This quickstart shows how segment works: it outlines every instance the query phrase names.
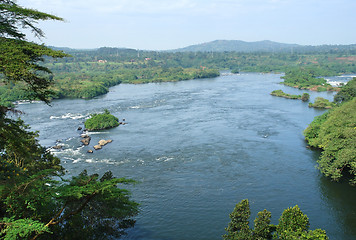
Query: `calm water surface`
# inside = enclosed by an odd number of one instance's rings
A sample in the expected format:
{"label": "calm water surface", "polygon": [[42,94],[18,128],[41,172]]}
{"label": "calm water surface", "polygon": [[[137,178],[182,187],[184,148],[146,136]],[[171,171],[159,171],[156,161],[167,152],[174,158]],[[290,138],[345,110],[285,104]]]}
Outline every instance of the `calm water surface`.
{"label": "calm water surface", "polygon": [[[130,188],[134,199],[141,204],[141,212],[137,217],[136,227],[130,230],[124,239],[147,240],[220,239],[229,221],[228,215],[233,209],[236,203],[246,198],[250,200],[253,221],[258,211],[266,209],[272,212],[272,222],[277,223],[283,209],[296,205],[309,217],[312,229],[324,228],[331,239],[356,239],[356,190],[343,183],[332,183],[320,175],[315,166],[319,153],[307,149],[302,132],[313,119],[324,111],[309,108],[305,102],[269,96],[272,90],[280,89],[291,94],[302,94],[301,90],[280,86],[280,74],[252,74],[226,75],[215,78],[169,83],[134,85],[120,85],[112,88],[107,95],[91,100],[57,100],[49,107],[41,103],[18,105],[26,114],[21,117],[35,130],[39,130],[41,144],[52,147],[58,141],[65,148],[55,153],[62,161],[69,174],[77,174],[84,170],[102,173],[110,169],[116,176],[137,179],[140,183]],[[92,140],[89,147],[82,147],[80,143],[80,133],[77,129],[91,113],[100,112],[105,108],[128,123],[114,129],[91,133]],[[92,154],[85,153],[101,139],[112,139],[113,143]],[[332,100],[333,94],[310,92],[312,101],[317,95]]]}

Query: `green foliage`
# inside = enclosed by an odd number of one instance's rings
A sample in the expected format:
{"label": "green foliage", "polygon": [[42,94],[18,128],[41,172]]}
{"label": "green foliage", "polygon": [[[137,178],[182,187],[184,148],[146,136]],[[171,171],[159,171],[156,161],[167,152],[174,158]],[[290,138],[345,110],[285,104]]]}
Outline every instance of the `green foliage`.
{"label": "green foliage", "polygon": [[90,118],[85,121],[85,128],[89,130],[99,130],[111,128],[118,126],[119,126],[119,120],[115,116],[111,115],[109,111],[106,109],[105,108],[104,113],[100,114],[92,114],[91,118]]}
{"label": "green foliage", "polygon": [[274,230],[274,225],[273,227],[270,223],[271,216],[271,212],[270,212],[265,209],[265,210],[259,212],[257,217],[254,221],[253,238],[254,240],[258,240],[271,239],[272,237],[272,233]]}
{"label": "green foliage", "polygon": [[6,236],[2,239],[7,240],[12,240],[20,238],[23,239],[28,239],[34,233],[38,234],[39,233],[49,232],[48,226],[38,221],[37,221],[30,219],[23,219],[15,220],[7,218],[5,218],[1,220],[1,224],[7,226],[1,229],[0,236],[2,235]]}
{"label": "green foliage", "polygon": [[0,36],[0,74],[3,74],[2,81],[6,83],[17,83],[21,82],[29,94],[28,94],[27,98],[34,99],[39,99],[48,102],[48,96],[51,92],[47,89],[51,84],[50,76],[51,72],[48,68],[42,66],[37,62],[43,60],[43,55],[54,57],[62,57],[67,55],[63,53],[55,51],[44,46],[16,39],[8,39]]}
{"label": "green foliage", "polygon": [[[120,185],[134,183],[134,181],[123,178],[114,178],[109,171],[101,178],[96,174],[88,175],[86,171],[69,181],[59,180],[54,180],[52,176],[63,176],[63,170],[58,159],[53,156],[37,143],[37,133],[28,131],[28,126],[20,120],[7,119],[3,113],[1,121],[0,134],[0,191],[0,225],[1,237],[10,238],[15,235],[25,239],[37,235],[49,234],[47,238],[66,239],[79,233],[87,239],[95,239],[121,236],[126,228],[133,226],[134,222],[131,217],[137,213],[137,204],[129,199],[130,195],[129,191],[117,187]],[[26,226],[28,222],[32,226]]]}
{"label": "green foliage", "polygon": [[309,221],[308,217],[304,214],[302,212],[298,206],[297,205],[292,208],[289,208],[283,211],[282,215],[279,220],[279,223],[276,228],[276,232],[280,240],[281,239],[289,239],[288,237],[292,234],[298,235],[308,230],[309,228]]}
{"label": "green foliage", "polygon": [[346,102],[352,100],[355,96],[356,98],[356,78],[354,78],[351,80],[344,86],[342,88],[334,97],[334,102],[340,103],[341,102]]}
{"label": "green foliage", "polygon": [[336,181],[340,180],[345,174],[347,175],[351,184],[356,186],[356,107],[356,97],[352,100],[345,103],[320,117],[316,118],[308,127],[304,132],[305,137],[310,146],[322,149],[323,151],[319,160],[318,161],[320,171],[325,175]]}
{"label": "green foliage", "polygon": [[303,97],[300,95],[293,95],[284,93],[282,90],[275,90],[271,92],[271,95],[275,96],[282,97],[289,99],[300,99]]}
{"label": "green foliage", "polygon": [[310,95],[307,93],[303,93],[301,97],[301,100],[304,101],[309,101]]}
{"label": "green foliage", "polygon": [[309,67],[311,68],[298,68],[287,70],[284,77],[282,77],[284,80],[283,84],[288,85],[286,86],[296,87],[302,89],[309,89],[314,90],[321,91],[329,89],[331,90],[332,88],[328,83],[327,85],[327,81],[323,78],[317,76],[321,76],[322,72],[318,72],[317,69],[313,68]]}
{"label": "green foliage", "polygon": [[330,112],[328,111],[321,115],[314,118],[314,119],[304,131],[304,134],[305,138],[309,144],[310,146],[314,147],[319,148],[319,147],[321,143],[321,138],[319,138],[319,135],[321,127],[326,120],[328,119],[328,115]]}
{"label": "green foliage", "polygon": [[248,220],[250,216],[250,208],[247,198],[238,203],[230,216],[231,221],[226,229],[227,234],[223,235],[223,239],[236,240],[268,240],[272,239],[295,240],[327,240],[328,238],[325,231],[320,229],[313,230],[309,230],[309,221],[307,216],[300,210],[298,206],[284,210],[277,225],[270,224],[271,213],[266,210],[264,210],[258,213],[258,217],[254,221],[254,230],[250,229]]}
{"label": "green foliage", "polygon": [[329,109],[335,107],[335,103],[331,102],[328,100],[321,97],[318,97],[316,98],[314,103],[309,103],[309,107],[320,108]]}
{"label": "green foliage", "polygon": [[229,233],[225,235],[222,237],[227,240],[244,240],[252,239],[252,232],[249,227],[249,222],[248,220],[250,216],[250,210],[249,203],[247,199],[243,199],[240,203],[236,204],[236,205],[233,211],[229,216],[230,216],[231,222],[229,223],[227,228],[225,230]]}
{"label": "green foliage", "polygon": [[[114,178],[111,172],[105,173],[101,178],[96,174],[90,175],[85,171],[69,180],[65,180],[63,168],[60,164],[60,160],[39,144],[36,138],[38,134],[30,131],[28,126],[20,119],[8,116],[11,112],[19,114],[15,109],[4,105],[0,105],[0,239],[102,239],[119,238],[127,228],[132,227],[135,222],[132,218],[138,211],[137,203],[131,200],[129,191],[120,187],[135,182],[124,178]],[[60,57],[67,56],[62,53],[34,43],[29,43],[24,40],[25,35],[19,31],[18,26],[28,27],[41,37],[42,31],[33,25],[37,20],[60,19],[54,16],[17,6],[13,0],[0,1],[0,78],[2,82],[0,86],[0,93],[8,98],[1,98],[0,104],[7,104],[5,99],[14,100],[14,96],[22,97],[19,90],[23,88],[30,98],[37,98],[47,102],[50,98],[48,88],[51,83],[52,79],[50,70],[42,65],[43,56]]]}

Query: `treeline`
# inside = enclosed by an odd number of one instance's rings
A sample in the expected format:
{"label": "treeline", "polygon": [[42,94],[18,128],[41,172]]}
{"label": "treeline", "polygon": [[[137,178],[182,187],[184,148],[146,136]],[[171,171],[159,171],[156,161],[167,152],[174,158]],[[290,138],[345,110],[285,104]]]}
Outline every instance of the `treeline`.
{"label": "treeline", "polygon": [[[313,66],[328,70],[328,76],[343,73],[347,73],[356,72],[356,52],[348,51],[342,49],[325,52],[293,53],[253,52],[255,53],[229,52],[175,52],[153,51],[146,51],[130,49],[110,48],[101,48],[93,50],[67,50],[73,57],[59,60],[60,63],[96,63],[100,60],[104,60],[111,63],[120,63],[126,68],[155,67],[167,67],[200,68],[201,66],[218,69],[229,69],[235,72],[241,71],[248,72],[284,72],[291,67],[298,67]],[[53,63],[55,60],[48,60]],[[327,76],[323,74],[319,76]]]}
{"label": "treeline", "polygon": [[80,72],[68,72],[60,73],[55,75],[53,90],[55,98],[90,98],[107,93],[109,88],[120,83],[129,83],[134,84],[143,83],[158,82],[177,81],[202,78],[209,78],[219,76],[219,71],[212,69],[203,69],[166,68],[160,68],[156,67],[136,69],[128,69],[115,66],[108,70],[101,70],[102,66],[97,67],[99,68],[94,68]]}
{"label": "treeline", "polygon": [[[136,69],[123,68],[118,64],[94,64],[87,66],[85,63],[80,64],[69,64],[66,66],[60,64],[61,68],[57,67],[54,76],[51,76],[53,83],[49,89],[52,91],[51,98],[92,98],[107,93],[111,87],[121,83],[130,83],[134,84],[156,82],[179,81],[184,80],[215,77],[220,75],[219,71],[214,69],[204,69],[184,68],[180,67],[174,68],[168,68],[152,67]],[[0,95],[1,99],[0,103],[7,106],[17,100],[29,99],[31,96],[26,88],[24,84],[9,84],[0,86]],[[77,66],[86,66],[81,68]]]}

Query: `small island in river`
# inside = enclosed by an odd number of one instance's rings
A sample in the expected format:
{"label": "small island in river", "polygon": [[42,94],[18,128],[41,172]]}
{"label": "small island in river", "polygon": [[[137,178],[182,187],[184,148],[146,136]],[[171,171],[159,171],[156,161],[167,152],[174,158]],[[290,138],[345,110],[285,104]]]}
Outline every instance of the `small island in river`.
{"label": "small island in river", "polygon": [[271,92],[271,95],[279,97],[283,97],[289,99],[299,99],[303,101],[308,101],[310,97],[311,96],[307,93],[303,93],[303,95],[294,95],[285,93],[281,90],[275,90]]}
{"label": "small island in river", "polygon": [[96,130],[100,130],[112,128],[116,127],[120,125],[119,120],[118,118],[110,114],[110,112],[106,109],[105,108],[104,113],[98,114],[93,114],[92,113],[91,118],[87,119],[84,124],[86,129],[90,131]]}

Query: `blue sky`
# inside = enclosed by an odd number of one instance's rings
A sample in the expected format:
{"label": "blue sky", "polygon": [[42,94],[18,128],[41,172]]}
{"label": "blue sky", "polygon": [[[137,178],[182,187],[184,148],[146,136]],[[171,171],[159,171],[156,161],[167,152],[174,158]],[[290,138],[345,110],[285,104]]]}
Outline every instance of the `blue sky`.
{"label": "blue sky", "polygon": [[17,0],[19,5],[50,13],[64,18],[66,22],[55,22],[51,21],[41,22],[39,26],[45,31],[47,37],[41,41],[48,45],[77,48],[118,47],[153,50],[163,50],[184,47],[189,45],[217,40],[233,40],[254,41],[269,40],[286,43],[295,43],[305,45],[340,44],[356,44],[356,0]]}

